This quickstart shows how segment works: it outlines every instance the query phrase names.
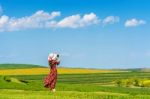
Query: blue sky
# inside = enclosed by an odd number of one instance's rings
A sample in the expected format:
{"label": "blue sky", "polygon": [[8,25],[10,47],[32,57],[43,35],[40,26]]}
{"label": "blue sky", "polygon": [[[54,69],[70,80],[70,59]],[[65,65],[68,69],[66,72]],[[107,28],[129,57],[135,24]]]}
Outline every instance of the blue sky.
{"label": "blue sky", "polygon": [[94,0],[93,2],[90,0],[73,0],[69,3],[68,0],[15,0],[12,1],[8,0],[0,0],[0,63],[10,63],[33,64],[42,65],[47,66],[47,57],[50,52],[56,52],[60,54],[61,58],[61,66],[72,67],[95,68],[137,68],[150,67],[150,28],[149,30],[150,24],[149,25],[150,17],[150,0]]}

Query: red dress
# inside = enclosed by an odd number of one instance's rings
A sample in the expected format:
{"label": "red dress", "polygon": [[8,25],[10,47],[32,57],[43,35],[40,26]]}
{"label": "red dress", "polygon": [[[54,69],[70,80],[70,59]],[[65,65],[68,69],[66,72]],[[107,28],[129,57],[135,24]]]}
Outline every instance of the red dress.
{"label": "red dress", "polygon": [[57,78],[57,69],[56,66],[60,63],[57,61],[52,60],[54,61],[49,61],[49,65],[51,69],[49,74],[45,77],[44,82],[44,87],[49,88],[50,88],[50,90],[54,89],[56,84]]}

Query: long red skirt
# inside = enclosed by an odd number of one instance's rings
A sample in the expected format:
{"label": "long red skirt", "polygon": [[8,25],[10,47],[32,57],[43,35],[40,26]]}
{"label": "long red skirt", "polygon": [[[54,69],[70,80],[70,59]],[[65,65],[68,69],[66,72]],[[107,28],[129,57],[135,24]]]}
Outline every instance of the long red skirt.
{"label": "long red skirt", "polygon": [[52,68],[49,74],[45,77],[44,82],[44,87],[49,88],[50,88],[50,90],[54,89],[56,84],[57,78],[57,69],[53,68],[55,69]]}

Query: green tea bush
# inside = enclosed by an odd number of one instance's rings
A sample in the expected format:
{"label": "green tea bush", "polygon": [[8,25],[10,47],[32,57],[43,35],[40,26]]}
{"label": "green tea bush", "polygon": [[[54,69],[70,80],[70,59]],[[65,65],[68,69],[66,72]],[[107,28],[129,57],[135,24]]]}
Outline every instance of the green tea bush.
{"label": "green tea bush", "polygon": [[143,87],[150,87],[150,80],[144,80],[142,84],[143,84]]}
{"label": "green tea bush", "polygon": [[150,80],[146,79],[132,78],[128,78],[130,79],[124,79],[118,80],[115,82],[117,86],[128,87],[136,86],[137,87],[150,87]]}

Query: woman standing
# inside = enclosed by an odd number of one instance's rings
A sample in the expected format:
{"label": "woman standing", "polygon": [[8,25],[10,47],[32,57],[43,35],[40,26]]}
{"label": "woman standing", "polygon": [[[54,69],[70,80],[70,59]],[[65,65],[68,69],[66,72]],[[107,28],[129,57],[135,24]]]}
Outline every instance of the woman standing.
{"label": "woman standing", "polygon": [[48,61],[50,68],[50,73],[45,77],[44,82],[44,87],[49,88],[51,89],[49,90],[53,90],[51,91],[55,92],[55,87],[57,79],[57,67],[55,66],[59,65],[60,61],[58,60],[59,56],[58,54],[52,53],[51,54],[50,53],[48,57]]}

